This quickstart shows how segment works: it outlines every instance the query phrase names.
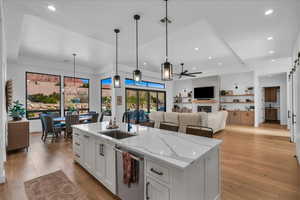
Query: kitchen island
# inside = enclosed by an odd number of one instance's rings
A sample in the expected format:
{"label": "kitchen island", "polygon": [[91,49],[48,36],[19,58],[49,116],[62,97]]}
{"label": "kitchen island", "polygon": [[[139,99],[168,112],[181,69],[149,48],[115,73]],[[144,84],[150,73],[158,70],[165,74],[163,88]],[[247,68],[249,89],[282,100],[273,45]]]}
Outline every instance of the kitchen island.
{"label": "kitchen island", "polygon": [[98,180],[114,194],[119,196],[118,180],[123,178],[118,176],[117,158],[116,153],[120,149],[124,149],[133,155],[137,155],[143,159],[144,170],[140,179],[143,181],[143,199],[148,200],[214,200],[221,199],[221,190],[220,157],[219,148],[221,140],[207,138],[189,135],[181,133],[135,125],[131,125],[130,132],[127,124],[121,124],[119,128],[113,131],[106,128],[108,124],[105,122],[97,123],[77,125],[73,126],[73,142],[74,160],[84,168]]}

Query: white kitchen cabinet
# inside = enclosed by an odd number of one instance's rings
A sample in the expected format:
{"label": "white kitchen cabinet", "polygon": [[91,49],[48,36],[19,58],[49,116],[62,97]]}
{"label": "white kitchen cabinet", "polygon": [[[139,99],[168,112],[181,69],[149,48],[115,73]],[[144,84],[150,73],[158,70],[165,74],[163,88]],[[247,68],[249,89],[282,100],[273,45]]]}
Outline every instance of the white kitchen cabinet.
{"label": "white kitchen cabinet", "polygon": [[78,163],[105,186],[113,193],[116,194],[116,170],[114,144],[110,142],[100,138],[96,137],[91,134],[80,131],[75,129],[73,136],[73,144],[74,160]]}
{"label": "white kitchen cabinet", "polygon": [[109,143],[102,139],[98,139],[96,140],[95,157],[95,168],[94,173],[97,179],[104,185],[112,192],[115,193],[116,189],[116,175],[115,160],[115,156],[114,145]]}
{"label": "white kitchen cabinet", "polygon": [[82,141],[82,151],[83,157],[81,158],[83,166],[86,167],[84,168],[90,172],[93,172],[95,167],[95,138],[91,135],[87,134],[83,134]]}
{"label": "white kitchen cabinet", "polygon": [[154,180],[149,177],[147,177],[146,182],[146,189],[145,200],[170,200],[170,193],[169,188],[168,188],[165,186]]}
{"label": "white kitchen cabinet", "polygon": [[106,165],[105,160],[105,156],[104,152],[105,152],[104,148],[104,144],[103,140],[97,139],[96,142],[96,146],[95,151],[96,149],[95,156],[95,175],[97,179],[103,180],[105,177]]}
{"label": "white kitchen cabinet", "polygon": [[145,171],[146,181],[145,186],[146,190],[145,195],[145,200],[181,200],[185,199],[192,200],[221,200],[220,192],[221,193],[220,175],[219,154],[219,148],[215,148],[208,152],[205,156],[184,169],[176,168],[165,164],[160,162],[161,161],[146,158],[146,166]]}

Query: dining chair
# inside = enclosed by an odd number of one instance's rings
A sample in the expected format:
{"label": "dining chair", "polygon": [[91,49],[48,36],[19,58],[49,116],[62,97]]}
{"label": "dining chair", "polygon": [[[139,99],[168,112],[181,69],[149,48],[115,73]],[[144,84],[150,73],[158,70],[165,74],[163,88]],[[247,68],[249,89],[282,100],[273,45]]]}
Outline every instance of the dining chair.
{"label": "dining chair", "polygon": [[45,126],[44,119],[43,118],[45,114],[41,113],[40,115],[39,113],[39,117],[41,121],[42,129],[42,135],[41,140],[43,140],[45,133]]}
{"label": "dining chair", "polygon": [[193,135],[206,137],[213,138],[213,129],[209,127],[201,126],[187,126],[186,130],[186,134],[188,134]]}
{"label": "dining chair", "polygon": [[66,126],[65,133],[65,137],[70,138],[72,137],[72,125],[75,125],[80,123],[79,119],[79,115],[67,115],[65,118]]}
{"label": "dining chair", "polygon": [[52,141],[58,137],[58,135],[61,131],[61,127],[57,125],[54,124],[53,119],[52,117],[48,115],[44,115],[43,117],[45,125],[45,134],[43,139],[44,143],[48,137],[48,135],[51,135],[52,137]]}
{"label": "dining chair", "polygon": [[167,123],[160,123],[160,124],[159,128],[164,130],[175,131],[173,132],[178,132],[179,126]]}
{"label": "dining chair", "polygon": [[91,115],[92,117],[89,121],[89,123],[96,123],[98,121],[99,113],[92,113]]}

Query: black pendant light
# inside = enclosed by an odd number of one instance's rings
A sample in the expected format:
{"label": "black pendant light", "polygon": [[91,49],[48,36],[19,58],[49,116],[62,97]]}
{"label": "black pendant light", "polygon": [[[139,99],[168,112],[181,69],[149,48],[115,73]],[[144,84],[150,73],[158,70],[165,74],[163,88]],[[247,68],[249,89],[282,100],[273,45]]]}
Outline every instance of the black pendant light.
{"label": "black pendant light", "polygon": [[119,88],[121,87],[121,83],[120,76],[118,74],[118,33],[121,31],[118,29],[114,29],[114,31],[116,34],[116,70],[115,74],[113,78],[114,88]]}
{"label": "black pendant light", "polygon": [[133,80],[137,82],[140,82],[142,79],[142,74],[140,70],[137,68],[139,68],[138,53],[138,20],[140,19],[140,15],[134,15],[134,19],[136,22],[136,70],[133,71]]}
{"label": "black pendant light", "polygon": [[173,79],[173,67],[171,63],[169,62],[168,61],[168,23],[170,23],[168,17],[168,0],[165,0],[166,4],[166,15],[164,20],[162,21],[165,23],[166,31],[166,60],[161,66],[161,79],[165,81],[169,81]]}

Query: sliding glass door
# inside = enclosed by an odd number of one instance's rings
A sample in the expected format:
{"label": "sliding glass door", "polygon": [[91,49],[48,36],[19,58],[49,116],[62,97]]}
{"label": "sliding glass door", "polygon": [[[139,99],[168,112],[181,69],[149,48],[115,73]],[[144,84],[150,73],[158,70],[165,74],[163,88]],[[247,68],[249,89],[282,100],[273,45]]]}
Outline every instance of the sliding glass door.
{"label": "sliding glass door", "polygon": [[153,111],[165,111],[166,109],[166,93],[163,91],[146,90],[126,88],[126,110],[128,111],[138,110],[142,110],[146,113],[149,113]]}

